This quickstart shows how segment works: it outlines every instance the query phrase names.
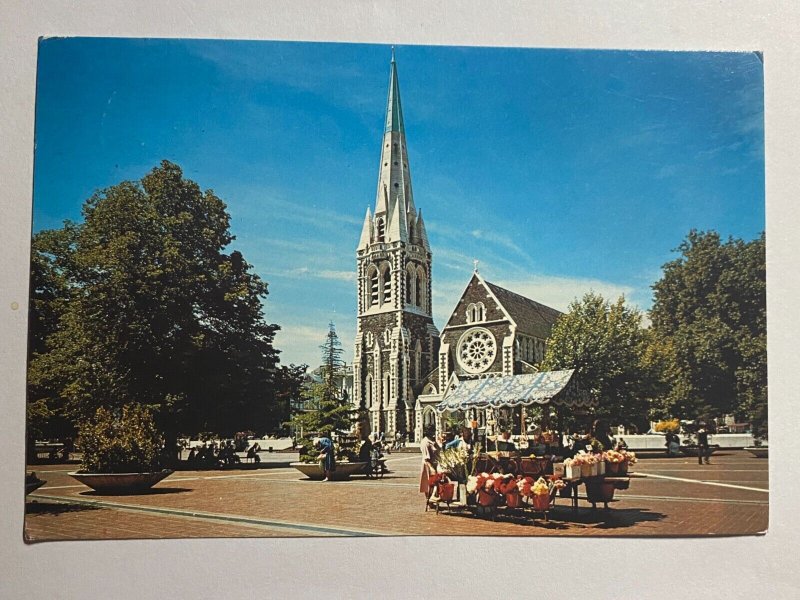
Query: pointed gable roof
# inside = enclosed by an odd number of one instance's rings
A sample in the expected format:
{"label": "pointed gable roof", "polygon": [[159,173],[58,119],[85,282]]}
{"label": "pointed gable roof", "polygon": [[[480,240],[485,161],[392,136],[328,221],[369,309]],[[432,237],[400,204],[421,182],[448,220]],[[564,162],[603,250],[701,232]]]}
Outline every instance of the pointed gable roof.
{"label": "pointed gable roof", "polygon": [[518,332],[528,334],[543,339],[548,338],[555,322],[562,313],[557,310],[486,281],[479,277],[485,285],[495,297],[516,324]]}
{"label": "pointed gable roof", "polygon": [[421,208],[418,214],[417,221],[415,228],[416,234],[420,244],[426,249],[424,250],[430,251],[430,247],[426,230],[424,223]]}
{"label": "pointed gable roof", "polygon": [[407,218],[407,214],[404,196],[401,193],[397,198],[393,208],[390,213],[389,225],[386,238],[386,242],[399,241],[408,241]]}
{"label": "pointed gable roof", "polygon": [[368,206],[363,225],[360,240],[357,249],[362,250],[367,248],[371,242],[373,230],[373,225],[371,212]]}

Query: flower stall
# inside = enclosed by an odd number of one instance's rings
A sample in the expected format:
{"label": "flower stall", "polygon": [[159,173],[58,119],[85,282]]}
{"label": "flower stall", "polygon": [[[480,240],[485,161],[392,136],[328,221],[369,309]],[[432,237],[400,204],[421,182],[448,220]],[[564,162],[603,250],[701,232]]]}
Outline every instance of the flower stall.
{"label": "flower stall", "polygon": [[[586,485],[586,497],[594,508],[599,501],[606,505],[612,499],[616,489],[628,489],[628,468],[636,462],[635,453],[610,450],[606,452],[581,452],[562,462],[555,462],[555,452],[525,456],[511,444],[512,451],[500,447],[500,441],[507,445],[508,436],[502,440],[497,436],[487,436],[485,442],[495,450],[482,453],[477,451],[468,467],[464,469],[465,459],[459,456],[453,465],[450,459],[443,461],[450,478],[458,483],[455,488],[458,508],[471,508],[478,516],[495,515],[498,509],[509,511],[547,514],[558,496],[571,498],[573,508],[578,508],[578,486]],[[588,408],[594,400],[578,386],[573,376],[574,370],[563,370],[458,381],[446,393],[436,409],[439,413],[483,411],[491,417],[496,409],[552,404],[559,410]],[[458,490],[464,485],[464,499]],[[434,502],[442,501],[437,495]],[[543,440],[537,440],[537,448]]]}

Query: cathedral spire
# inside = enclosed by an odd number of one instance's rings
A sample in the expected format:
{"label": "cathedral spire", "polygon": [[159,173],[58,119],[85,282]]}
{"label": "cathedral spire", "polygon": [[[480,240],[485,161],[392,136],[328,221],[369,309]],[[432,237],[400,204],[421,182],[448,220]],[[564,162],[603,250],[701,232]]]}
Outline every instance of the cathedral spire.
{"label": "cathedral spire", "polygon": [[396,64],[394,54],[394,49],[392,49],[392,59],[390,65],[391,70],[390,75],[389,94],[387,104],[387,114],[385,132],[396,131],[405,134],[404,127]]}
{"label": "cathedral spire", "polygon": [[[390,76],[383,141],[375,206],[375,219],[383,219],[388,226],[386,242],[400,241],[408,243],[409,219],[416,211],[414,204],[409,166],[397,67],[393,50],[390,66]],[[402,195],[403,201],[397,202]]]}

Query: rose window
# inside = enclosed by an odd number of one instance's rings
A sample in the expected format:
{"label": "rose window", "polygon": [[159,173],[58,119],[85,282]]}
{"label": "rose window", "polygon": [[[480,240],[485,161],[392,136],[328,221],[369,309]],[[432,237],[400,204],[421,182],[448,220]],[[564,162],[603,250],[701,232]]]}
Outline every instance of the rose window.
{"label": "rose window", "polygon": [[495,339],[493,335],[489,330],[482,328],[472,328],[463,334],[459,342],[457,358],[459,363],[463,369],[469,373],[481,373],[487,370],[493,363],[497,352]]}

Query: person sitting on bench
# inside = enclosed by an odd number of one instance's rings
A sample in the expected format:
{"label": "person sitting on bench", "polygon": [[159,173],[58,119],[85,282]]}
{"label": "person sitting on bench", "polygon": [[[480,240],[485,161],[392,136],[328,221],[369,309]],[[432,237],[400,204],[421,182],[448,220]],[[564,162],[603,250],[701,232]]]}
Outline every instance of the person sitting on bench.
{"label": "person sitting on bench", "polygon": [[259,444],[256,442],[254,442],[253,446],[249,448],[246,455],[248,459],[252,459],[256,463],[260,463],[261,461],[260,457],[258,453],[261,449]]}

